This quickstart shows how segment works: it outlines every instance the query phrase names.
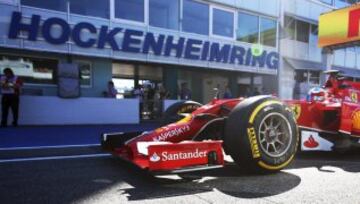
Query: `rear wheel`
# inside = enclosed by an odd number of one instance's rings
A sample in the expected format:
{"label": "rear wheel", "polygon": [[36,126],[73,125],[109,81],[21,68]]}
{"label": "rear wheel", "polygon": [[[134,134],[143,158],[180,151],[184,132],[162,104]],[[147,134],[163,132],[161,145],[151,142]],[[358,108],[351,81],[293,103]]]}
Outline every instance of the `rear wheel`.
{"label": "rear wheel", "polygon": [[266,96],[259,96],[246,99],[237,105],[230,114],[225,127],[225,134],[224,141],[227,151],[241,168],[248,172],[258,172],[262,173],[269,172],[275,172],[287,166],[292,160],[296,152],[299,138],[295,119],[290,109],[278,100],[272,97]]}
{"label": "rear wheel", "polygon": [[166,110],[163,115],[162,121],[162,125],[165,125],[176,122],[184,118],[184,114],[188,113],[192,113],[194,111],[198,108],[202,106],[203,105],[194,101],[181,101],[173,104],[168,108]]}

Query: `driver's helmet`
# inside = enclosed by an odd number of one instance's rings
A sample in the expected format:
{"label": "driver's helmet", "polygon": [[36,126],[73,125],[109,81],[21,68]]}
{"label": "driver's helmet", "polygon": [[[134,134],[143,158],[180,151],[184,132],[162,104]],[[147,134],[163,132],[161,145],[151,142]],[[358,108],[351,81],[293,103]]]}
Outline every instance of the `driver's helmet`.
{"label": "driver's helmet", "polygon": [[311,88],[308,92],[307,99],[307,101],[324,101],[326,96],[326,90],[320,87],[315,87]]}

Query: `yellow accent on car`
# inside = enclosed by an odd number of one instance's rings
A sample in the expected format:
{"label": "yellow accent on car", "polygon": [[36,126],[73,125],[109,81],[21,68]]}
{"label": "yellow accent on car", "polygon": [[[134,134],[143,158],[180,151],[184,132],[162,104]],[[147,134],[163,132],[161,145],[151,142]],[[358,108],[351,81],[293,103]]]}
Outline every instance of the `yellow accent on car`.
{"label": "yellow accent on car", "polygon": [[260,166],[268,170],[278,170],[283,168],[289,164],[293,159],[294,157],[294,153],[288,160],[280,165],[275,166],[271,165],[269,165],[263,162],[264,161],[260,161],[258,162],[259,166]]}
{"label": "yellow accent on car", "polygon": [[359,110],[355,112],[354,112],[352,116],[352,121],[353,129],[360,130],[360,112]]}
{"label": "yellow accent on car", "polygon": [[252,113],[250,117],[249,123],[252,124],[253,124],[255,118],[259,111],[265,107],[269,105],[276,104],[282,105],[282,103],[278,101],[274,100],[268,100],[270,101],[266,101],[257,106],[255,110]]}
{"label": "yellow accent on car", "polygon": [[351,101],[354,103],[358,103],[358,94],[356,92],[352,92],[351,95]]}
{"label": "yellow accent on car", "polygon": [[192,118],[192,115],[190,114],[186,114],[186,116],[182,119],[176,122],[176,124],[182,124],[190,122]]}
{"label": "yellow accent on car", "polygon": [[290,105],[290,107],[292,111],[294,114],[296,120],[300,117],[301,113],[301,105],[299,104],[292,104],[294,105]]}

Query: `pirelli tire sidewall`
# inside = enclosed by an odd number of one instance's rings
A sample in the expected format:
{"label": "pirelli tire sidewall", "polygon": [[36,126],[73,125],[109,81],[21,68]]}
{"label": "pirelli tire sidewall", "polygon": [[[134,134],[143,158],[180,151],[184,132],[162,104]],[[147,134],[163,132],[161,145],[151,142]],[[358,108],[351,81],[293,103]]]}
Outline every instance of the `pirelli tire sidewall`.
{"label": "pirelli tire sidewall", "polygon": [[[299,138],[298,135],[298,131],[294,116],[290,109],[287,107],[277,99],[269,96],[257,96],[245,100],[237,105],[229,116],[225,129],[225,137],[224,142],[229,153],[235,161],[240,167],[248,172],[257,172],[259,173],[274,172],[278,171],[287,166],[292,160],[297,150],[297,146]],[[267,115],[272,113],[277,113],[282,115],[286,120],[291,130],[291,141],[288,148],[283,155],[276,157],[269,156],[260,146],[259,129],[260,123]]]}

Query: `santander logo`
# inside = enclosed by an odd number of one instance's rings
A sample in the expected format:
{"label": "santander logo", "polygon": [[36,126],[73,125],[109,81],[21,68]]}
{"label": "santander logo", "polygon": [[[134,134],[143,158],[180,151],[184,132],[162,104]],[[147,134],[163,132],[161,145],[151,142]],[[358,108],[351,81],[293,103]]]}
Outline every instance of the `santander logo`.
{"label": "santander logo", "polygon": [[152,162],[156,162],[160,161],[161,158],[155,153],[150,157],[150,161]]}
{"label": "santander logo", "polygon": [[203,158],[207,156],[207,152],[205,151],[199,151],[199,149],[194,150],[196,151],[190,152],[182,152],[170,153],[166,151],[162,152],[160,156],[156,153],[154,152],[152,156],[151,156],[149,160],[152,162],[166,161],[183,160],[201,158]]}
{"label": "santander logo", "polygon": [[319,146],[319,143],[314,139],[312,135],[310,135],[310,137],[304,142],[304,146],[308,148],[315,148]]}

